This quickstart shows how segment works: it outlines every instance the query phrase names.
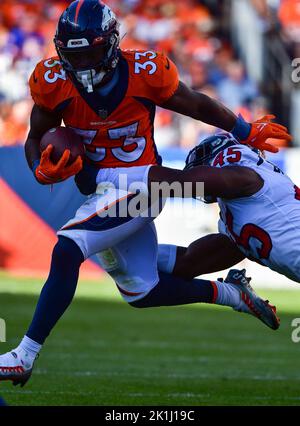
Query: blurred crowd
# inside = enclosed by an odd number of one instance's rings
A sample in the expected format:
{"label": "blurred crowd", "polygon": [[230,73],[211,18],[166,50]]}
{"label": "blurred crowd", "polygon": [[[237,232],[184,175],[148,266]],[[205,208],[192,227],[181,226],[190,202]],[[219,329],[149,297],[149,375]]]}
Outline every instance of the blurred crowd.
{"label": "blurred crowd", "polygon": [[[243,64],[235,55],[232,47],[219,28],[219,20],[210,7],[210,1],[190,0],[181,0],[177,2],[173,0],[106,0],[121,20],[122,48],[154,49],[166,52],[177,65],[182,80],[193,88],[221,101],[235,112],[240,113],[248,120],[253,120],[267,113],[267,101],[260,93],[256,84],[247,77]],[[41,59],[55,54],[52,41],[58,19],[61,13],[70,2],[63,0],[26,0],[15,2],[15,0],[1,0],[0,7],[0,146],[21,144],[25,141],[32,102],[29,95],[27,81],[36,63]],[[156,120],[156,140],[159,148],[177,147],[188,149],[196,144],[199,139],[216,131],[212,127],[177,115],[159,108]],[[266,0],[267,11],[277,6],[279,16],[286,28],[286,35],[300,38],[300,0],[286,0],[278,1]],[[294,20],[295,14],[290,12],[290,6],[297,10],[298,21]],[[258,13],[266,13],[261,8]]]}
{"label": "blurred crowd", "polygon": [[288,49],[288,50],[292,57],[300,57],[300,0],[251,0],[258,12],[265,21],[269,28],[279,31],[282,38]]}

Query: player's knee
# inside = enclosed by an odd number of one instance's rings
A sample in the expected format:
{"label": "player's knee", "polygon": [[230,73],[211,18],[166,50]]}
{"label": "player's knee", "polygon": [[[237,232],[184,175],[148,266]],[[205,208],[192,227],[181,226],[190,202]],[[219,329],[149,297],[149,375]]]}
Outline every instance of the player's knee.
{"label": "player's knee", "polygon": [[84,257],[81,250],[77,244],[71,239],[67,238],[63,236],[59,236],[58,241],[55,246],[53,250],[52,259],[55,261],[62,262],[65,264],[71,263],[70,264],[78,263],[80,264],[84,261]]}

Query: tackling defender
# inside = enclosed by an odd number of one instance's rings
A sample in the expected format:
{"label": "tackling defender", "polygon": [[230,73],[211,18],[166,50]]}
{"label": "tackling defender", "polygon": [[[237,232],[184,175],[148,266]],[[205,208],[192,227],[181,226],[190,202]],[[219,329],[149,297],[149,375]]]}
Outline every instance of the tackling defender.
{"label": "tackling defender", "polygon": [[[147,183],[167,181],[204,181],[214,195],[225,196],[230,187],[225,185],[219,193],[214,185],[214,176],[206,169],[189,172],[172,171],[161,167],[153,136],[153,124],[156,105],[172,110],[231,132],[242,142],[262,149],[277,150],[265,141],[270,137],[291,140],[285,128],[265,117],[251,125],[217,102],[188,88],[179,80],[176,66],[165,55],[150,51],[122,51],[119,47],[119,24],[113,12],[99,0],[80,0],[72,3],[61,16],[54,41],[58,56],[39,62],[30,79],[31,94],[35,103],[32,111],[30,132],[25,147],[27,161],[39,183],[52,184],[77,174],[77,182],[85,181],[85,174],[94,174],[96,182],[106,181],[115,182],[119,174],[126,173],[129,183],[140,181]],[[58,233],[58,241],[53,251],[50,273],[41,293],[33,320],[23,340],[16,349],[0,357],[0,380],[12,380],[14,384],[24,385],[30,376],[36,356],[48,335],[71,302],[75,292],[80,268],[83,261],[93,254],[98,253],[104,267],[115,280],[124,299],[135,307],[170,305],[203,302],[230,306],[237,310],[253,314],[275,330],[279,324],[273,309],[254,294],[243,273],[230,274],[226,283],[198,280],[186,281],[157,271],[157,243],[155,229],[151,217],[116,217],[105,220],[99,216],[99,211],[135,196],[124,190],[108,189],[105,194],[91,196],[70,221]],[[82,137],[87,149],[84,169],[80,158],[67,167],[70,152],[65,151],[60,162],[56,166],[50,161],[51,145],[40,155],[40,140],[46,131],[61,124],[62,120]],[[93,192],[96,188],[93,183],[86,192]]]}
{"label": "tackling defender", "polygon": [[246,258],[265,266],[295,281],[300,283],[300,252],[298,231],[300,227],[300,189],[276,166],[264,158],[260,151],[241,144],[230,135],[219,134],[206,139],[191,151],[186,161],[186,169],[191,170],[203,166],[220,171],[215,185],[223,185],[225,174],[229,171],[235,173],[236,177],[232,187],[226,196],[220,197],[208,191],[204,199],[207,203],[217,202],[220,209],[219,234],[208,235],[194,242],[187,248],[165,245],[160,245],[159,254],[169,259],[165,263],[168,267],[161,266],[161,270],[188,279],[204,274],[215,272],[229,268]]}

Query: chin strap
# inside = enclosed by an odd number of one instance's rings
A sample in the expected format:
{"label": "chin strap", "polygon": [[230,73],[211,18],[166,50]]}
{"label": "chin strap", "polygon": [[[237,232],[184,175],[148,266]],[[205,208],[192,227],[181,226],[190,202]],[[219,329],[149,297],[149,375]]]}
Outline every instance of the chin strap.
{"label": "chin strap", "polygon": [[90,70],[91,81],[89,81],[87,73],[86,74],[82,74],[81,79],[81,81],[85,89],[87,89],[88,94],[93,92],[92,74],[92,73]]}
{"label": "chin strap", "polygon": [[88,93],[92,93],[94,91],[94,87],[101,82],[107,73],[105,71],[101,71],[97,75],[94,69],[91,70],[76,72],[76,77],[78,81],[82,84],[87,91]]}

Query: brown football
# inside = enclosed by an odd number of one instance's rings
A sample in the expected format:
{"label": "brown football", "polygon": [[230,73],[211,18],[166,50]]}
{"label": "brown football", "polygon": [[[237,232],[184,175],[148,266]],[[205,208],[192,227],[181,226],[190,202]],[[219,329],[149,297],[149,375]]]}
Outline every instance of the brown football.
{"label": "brown football", "polygon": [[40,142],[40,148],[41,152],[46,149],[49,144],[53,145],[53,150],[51,153],[51,160],[56,164],[60,159],[66,149],[70,149],[70,158],[68,164],[69,165],[73,163],[79,155],[83,158],[85,151],[85,146],[81,138],[75,131],[70,128],[64,127],[57,127],[51,129],[44,134]]}

